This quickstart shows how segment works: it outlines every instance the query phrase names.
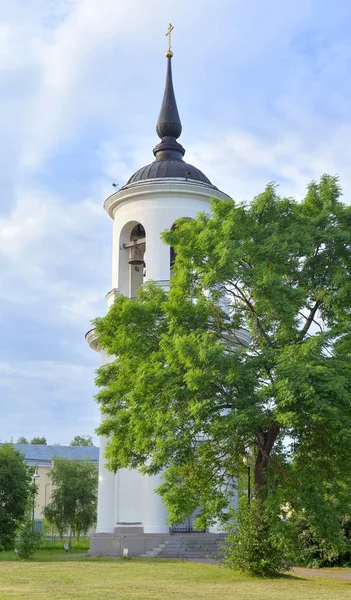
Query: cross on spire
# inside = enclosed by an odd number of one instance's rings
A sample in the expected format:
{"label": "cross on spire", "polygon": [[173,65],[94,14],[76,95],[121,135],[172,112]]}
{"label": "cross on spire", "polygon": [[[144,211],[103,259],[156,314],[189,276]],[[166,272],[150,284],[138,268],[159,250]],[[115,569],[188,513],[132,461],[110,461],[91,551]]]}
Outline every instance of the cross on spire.
{"label": "cross on spire", "polygon": [[171,50],[171,32],[173,31],[174,27],[171,23],[169,23],[167,33],[165,34],[168,39],[168,49],[165,56],[170,58],[173,56],[173,52]]}

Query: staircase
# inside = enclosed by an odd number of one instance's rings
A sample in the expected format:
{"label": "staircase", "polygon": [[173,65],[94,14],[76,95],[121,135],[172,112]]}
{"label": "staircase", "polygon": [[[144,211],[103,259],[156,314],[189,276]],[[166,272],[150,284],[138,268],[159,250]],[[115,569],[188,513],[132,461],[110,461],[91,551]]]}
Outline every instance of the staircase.
{"label": "staircase", "polygon": [[168,541],[156,550],[154,556],[160,558],[196,559],[201,558],[218,558],[219,544],[225,540],[225,534],[214,534],[204,533],[200,534],[192,533],[183,535],[175,534],[171,535]]}

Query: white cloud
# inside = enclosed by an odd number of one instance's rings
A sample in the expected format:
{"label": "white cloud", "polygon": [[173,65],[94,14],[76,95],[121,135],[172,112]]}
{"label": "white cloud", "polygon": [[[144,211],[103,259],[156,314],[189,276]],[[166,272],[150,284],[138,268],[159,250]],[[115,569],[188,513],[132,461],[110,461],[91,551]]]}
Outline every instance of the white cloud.
{"label": "white cloud", "polygon": [[348,156],[348,149],[351,130],[345,126],[337,130],[326,139],[322,136],[307,145],[303,134],[284,131],[272,141],[266,140],[259,136],[243,131],[225,131],[215,134],[207,141],[202,141],[189,147],[187,157],[190,162],[201,168],[215,185],[238,200],[249,200],[262,191],[268,182],[274,180],[280,184],[280,194],[289,196],[303,197],[308,183],[313,179],[318,179],[323,173],[338,174],[345,193],[344,201],[350,203],[348,196],[351,192],[351,177]]}
{"label": "white cloud", "polygon": [[32,379],[36,379],[53,382],[61,380],[63,375],[67,381],[71,380],[76,381],[78,376],[86,375],[89,368],[85,365],[73,365],[69,363],[62,363],[50,361],[28,361],[19,365],[13,365],[1,362],[0,365],[0,372],[2,380],[1,386],[3,384],[3,380],[7,377],[11,378],[8,383],[11,385],[18,383],[22,380]]}
{"label": "white cloud", "polygon": [[15,400],[7,404],[2,420],[0,440],[9,440],[12,435],[15,441],[20,435],[30,438],[36,435],[45,435],[49,443],[68,444],[76,434],[93,434],[99,422],[98,409],[92,397],[93,389],[90,383],[91,377],[91,365],[64,363],[49,361],[26,361],[17,365],[12,365],[5,363],[0,363],[0,392],[3,397],[11,397]]}
{"label": "white cloud", "polygon": [[[94,315],[91,305],[103,296],[101,287],[105,281],[108,288],[110,259],[109,244],[105,244],[106,237],[110,232],[110,225],[99,201],[87,198],[70,205],[68,201],[42,189],[18,191],[18,199],[9,215],[0,219],[0,252],[3,256],[3,268],[0,272],[0,298],[19,302],[18,290],[12,284],[14,272],[22,288],[26,287],[26,294],[22,299],[23,303],[28,302],[28,297],[32,297],[38,303],[54,302],[61,317],[71,319],[75,316],[89,321]],[[105,271],[101,271],[101,264],[105,264]],[[6,284],[10,277],[10,285]]]}
{"label": "white cloud", "polygon": [[[243,8],[239,1],[222,0],[218,7],[210,0],[201,0],[200,7],[181,0],[170,7],[161,0],[150,0],[146,10],[143,1],[116,2],[112,0],[90,0],[51,2],[39,0],[27,4],[20,0],[14,0],[14,10],[2,10],[4,21],[0,42],[0,68],[21,74],[21,83],[27,88],[20,101],[17,97],[17,113],[23,113],[20,121],[18,163],[20,169],[33,170],[40,167],[60,143],[66,143],[78,136],[84,136],[86,129],[94,124],[120,132],[126,124],[125,117],[130,106],[135,111],[127,126],[133,130],[133,121],[146,120],[140,105],[140,99],[148,107],[148,96],[145,91],[150,91],[150,99],[154,98],[153,88],[160,83],[157,74],[163,72],[164,64],[155,57],[165,49],[164,29],[170,17],[176,24],[175,41],[178,51],[178,64],[185,74],[185,85],[190,85],[195,73],[206,73],[207,64],[213,55],[220,55],[223,66],[223,81],[234,76],[235,68],[258,59],[257,49],[260,45],[260,55],[272,50],[284,40],[288,43],[301,20],[309,16],[313,2],[296,3],[280,12],[280,2],[272,0],[264,5],[256,2]],[[17,118],[12,118],[12,137],[16,128]],[[230,61],[224,61],[228,51]]]}

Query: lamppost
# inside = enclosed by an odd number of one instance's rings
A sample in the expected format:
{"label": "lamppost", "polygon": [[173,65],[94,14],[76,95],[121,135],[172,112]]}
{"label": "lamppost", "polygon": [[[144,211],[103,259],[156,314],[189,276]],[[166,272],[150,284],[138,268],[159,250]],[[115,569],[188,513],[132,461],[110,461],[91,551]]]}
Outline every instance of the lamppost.
{"label": "lamppost", "polygon": [[[36,495],[34,487],[33,488],[33,502],[32,513],[33,531],[34,529],[35,521],[34,517],[35,511],[35,501]],[[36,471],[33,475],[32,479],[33,481],[33,486],[35,486],[36,479],[40,477],[40,474]]]}
{"label": "lamppost", "polygon": [[250,507],[251,497],[251,467],[254,463],[254,459],[251,455],[247,454],[243,459],[243,463],[247,468],[247,475],[248,495],[248,504]]}

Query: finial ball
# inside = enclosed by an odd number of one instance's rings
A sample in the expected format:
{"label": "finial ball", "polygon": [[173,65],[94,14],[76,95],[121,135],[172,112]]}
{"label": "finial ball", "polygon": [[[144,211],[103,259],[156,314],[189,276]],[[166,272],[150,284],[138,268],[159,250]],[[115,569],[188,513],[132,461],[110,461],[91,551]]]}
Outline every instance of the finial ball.
{"label": "finial ball", "polygon": [[172,58],[173,56],[173,52],[170,50],[168,50],[165,55],[166,55],[167,58]]}

